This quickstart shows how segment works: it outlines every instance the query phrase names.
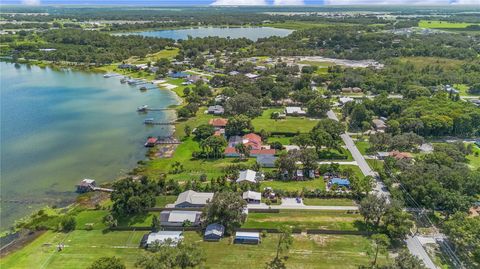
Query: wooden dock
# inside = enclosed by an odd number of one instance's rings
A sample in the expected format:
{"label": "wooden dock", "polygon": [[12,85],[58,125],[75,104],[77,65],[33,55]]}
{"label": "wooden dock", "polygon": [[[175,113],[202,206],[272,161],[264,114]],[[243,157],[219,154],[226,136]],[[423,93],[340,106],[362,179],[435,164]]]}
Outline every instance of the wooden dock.
{"label": "wooden dock", "polygon": [[176,110],[173,108],[149,108],[145,109],[145,111],[161,111]]}

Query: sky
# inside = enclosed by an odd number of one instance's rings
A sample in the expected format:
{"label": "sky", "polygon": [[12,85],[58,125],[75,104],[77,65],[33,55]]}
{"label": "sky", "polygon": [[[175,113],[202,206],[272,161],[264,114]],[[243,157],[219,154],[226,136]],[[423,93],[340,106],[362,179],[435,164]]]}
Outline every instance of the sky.
{"label": "sky", "polygon": [[226,5],[260,5],[277,6],[300,5],[480,5],[480,0],[0,0],[0,3],[7,4],[20,4],[33,6],[36,5],[63,4],[68,4],[103,5],[116,5],[114,4],[123,5],[215,5],[219,6]]}

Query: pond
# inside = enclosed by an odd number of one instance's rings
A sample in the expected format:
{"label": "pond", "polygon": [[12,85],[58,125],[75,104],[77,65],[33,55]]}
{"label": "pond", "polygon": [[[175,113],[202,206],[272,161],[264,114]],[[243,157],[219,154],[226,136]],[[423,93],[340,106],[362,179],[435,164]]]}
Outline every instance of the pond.
{"label": "pond", "polygon": [[247,38],[254,41],[258,40],[260,38],[264,38],[272,36],[278,36],[283,37],[288,35],[293,32],[292,30],[267,27],[236,27],[238,28],[230,27],[199,27],[197,28],[193,28],[169,30],[150,31],[126,33],[127,34],[131,34],[140,35],[148,37],[155,37],[168,38],[176,40],[182,39],[186,39],[190,36],[194,38],[199,37],[203,37],[214,36],[226,38]]}
{"label": "pond", "polygon": [[[75,197],[75,185],[84,178],[94,178],[99,183],[110,181],[132,169],[138,160],[144,159],[146,150],[143,145],[147,137],[151,135],[157,136],[170,135],[173,131],[173,127],[169,126],[146,127],[143,122],[147,115],[135,112],[137,107],[146,104],[153,108],[165,108],[178,102],[177,96],[168,90],[153,89],[142,93],[137,87],[121,84],[119,77],[104,78],[102,74],[65,70],[56,70],[34,66],[17,65],[1,62],[0,66],[1,70],[0,101],[1,111],[1,207],[2,231],[15,220],[46,204],[66,204]],[[170,121],[176,118],[173,111],[150,112],[148,116],[160,121]]]}

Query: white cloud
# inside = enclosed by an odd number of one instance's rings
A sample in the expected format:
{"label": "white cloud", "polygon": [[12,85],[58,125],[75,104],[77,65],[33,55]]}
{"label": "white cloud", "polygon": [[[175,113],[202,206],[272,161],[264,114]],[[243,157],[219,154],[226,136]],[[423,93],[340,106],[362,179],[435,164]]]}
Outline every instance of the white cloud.
{"label": "white cloud", "polygon": [[276,5],[305,5],[305,4],[304,0],[274,0],[273,4]]}
{"label": "white cloud", "polygon": [[41,4],[41,1],[39,0],[22,0],[22,4],[24,5],[33,6],[37,6]]}
{"label": "white cloud", "polygon": [[480,0],[456,0],[452,2],[452,4],[465,5],[480,5]]}
{"label": "white cloud", "polygon": [[[324,4],[327,5],[447,5],[452,2],[449,0],[325,0]],[[480,0],[457,0],[460,1],[480,1]]]}
{"label": "white cloud", "polygon": [[266,0],[216,0],[210,5],[225,6],[238,6],[243,5],[241,6],[250,5],[267,5],[267,4]]}

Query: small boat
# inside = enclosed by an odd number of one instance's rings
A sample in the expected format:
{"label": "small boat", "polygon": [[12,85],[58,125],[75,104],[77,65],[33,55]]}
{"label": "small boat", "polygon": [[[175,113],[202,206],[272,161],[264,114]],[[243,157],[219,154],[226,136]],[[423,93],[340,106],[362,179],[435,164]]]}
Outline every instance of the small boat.
{"label": "small boat", "polygon": [[154,118],[147,118],[144,120],[144,124],[153,124],[154,122]]}
{"label": "small boat", "polygon": [[137,107],[137,111],[140,112],[144,112],[148,109],[148,105],[143,105],[139,107]]}
{"label": "small boat", "polygon": [[125,84],[127,82],[127,78],[123,77],[125,78],[123,78],[119,81],[123,84]]}
{"label": "small boat", "polygon": [[147,88],[144,86],[143,86],[138,89],[141,91],[147,91]]}
{"label": "small boat", "polygon": [[131,79],[127,80],[127,82],[130,86],[131,85],[138,83],[138,81],[134,79]]}
{"label": "small boat", "polygon": [[117,74],[108,73],[103,76],[105,78],[109,78],[114,76]]}

